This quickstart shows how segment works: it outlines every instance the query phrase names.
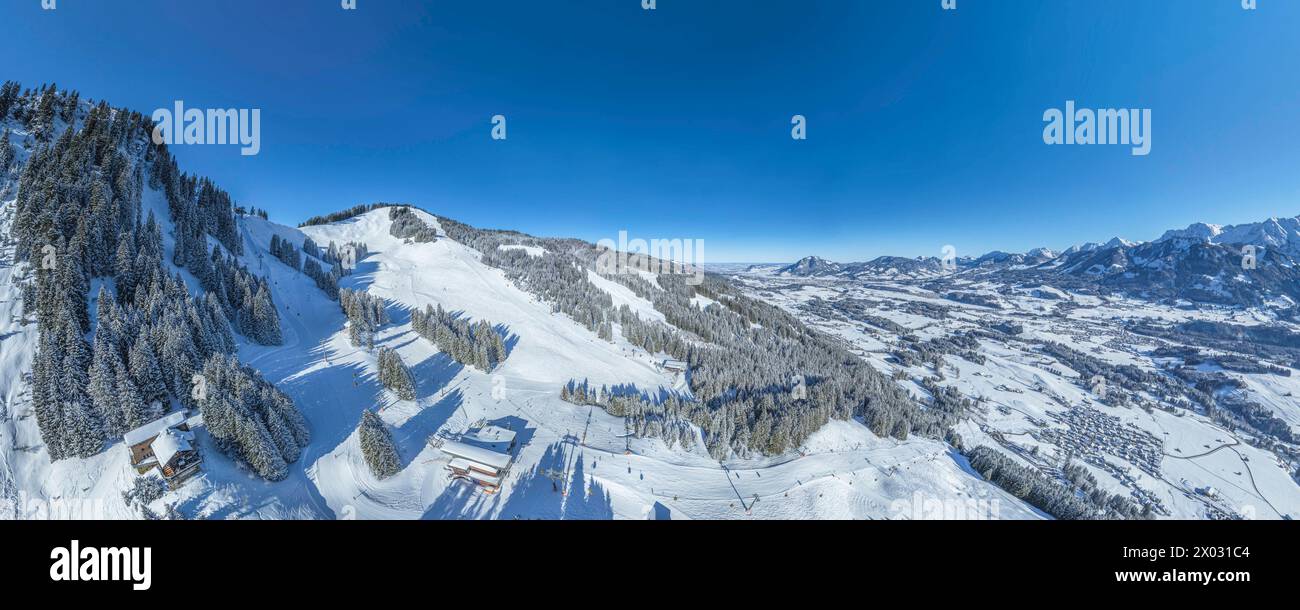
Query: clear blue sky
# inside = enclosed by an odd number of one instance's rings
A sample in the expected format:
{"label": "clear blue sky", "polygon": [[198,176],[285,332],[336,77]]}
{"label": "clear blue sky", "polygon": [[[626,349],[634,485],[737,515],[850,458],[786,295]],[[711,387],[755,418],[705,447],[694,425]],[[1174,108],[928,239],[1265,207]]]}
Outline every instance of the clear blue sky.
{"label": "clear blue sky", "polygon": [[[369,201],[408,201],[475,225],[597,240],[627,229],[633,238],[704,238],[709,261],[782,261],[813,253],[845,262],[884,254],[937,255],[949,243],[962,255],[1126,237],[1145,240],[1194,221],[1235,223],[1300,212],[1300,1],[1260,0],[1256,12],[1242,11],[1237,0],[959,0],[957,11],[943,12],[939,0],[659,0],[657,11],[642,11],[639,0],[358,0],[358,10],[343,11],[336,0],[58,0],[57,11],[42,11],[39,0],[2,0],[1,77],[31,86],[48,81],[148,113],[182,98],[190,107],[262,108],[262,153],[243,158],[235,147],[174,146],[185,170],[210,176],[242,203],[268,209],[275,220],[287,222]],[[1082,106],[1152,108],[1153,146],[1148,157],[1133,157],[1127,147],[1044,146],[1042,114],[1071,98]],[[493,114],[508,117],[508,141],[489,139]],[[808,117],[808,140],[790,139],[790,117]]]}

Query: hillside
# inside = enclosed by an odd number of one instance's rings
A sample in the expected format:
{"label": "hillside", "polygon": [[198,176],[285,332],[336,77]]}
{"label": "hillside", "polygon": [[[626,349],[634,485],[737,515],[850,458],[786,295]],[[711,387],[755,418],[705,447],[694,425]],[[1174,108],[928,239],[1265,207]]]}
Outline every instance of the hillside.
{"label": "hillside", "polygon": [[[597,248],[575,240],[542,240],[518,233],[481,231],[417,209],[381,207],[297,229],[238,206],[210,181],[181,173],[164,148],[149,144],[142,116],[45,88],[15,94],[1,115],[14,154],[0,183],[0,231],[6,240],[0,267],[0,338],[4,345],[0,384],[0,489],[8,516],[231,518],[910,518],[971,507],[975,517],[1042,517],[971,471],[964,459],[938,439],[951,415],[919,408],[889,381],[862,363],[846,363],[832,343],[777,310],[749,300],[717,277],[694,289],[667,275],[602,276],[593,271]],[[162,413],[187,412],[203,462],[201,474],[173,491],[142,499],[120,433]],[[499,493],[490,495],[446,475],[448,458],[433,445],[483,422],[511,429],[518,434],[518,453]],[[365,410],[376,410],[392,440],[399,463],[396,474],[379,480],[367,464],[356,430]],[[431,342],[416,320],[434,310],[475,333],[466,347]],[[562,398],[562,387],[575,384],[606,390],[587,402]],[[70,245],[57,248],[60,273],[45,274],[40,255],[48,242]],[[502,354],[483,360],[473,346],[490,336],[500,337]],[[379,307],[366,319],[339,306],[358,297]],[[655,365],[668,357],[689,360],[690,373],[676,374]],[[407,391],[392,386],[392,366],[409,370]],[[345,264],[327,244],[346,245],[359,255]],[[213,391],[195,394],[188,381],[202,375]]]}

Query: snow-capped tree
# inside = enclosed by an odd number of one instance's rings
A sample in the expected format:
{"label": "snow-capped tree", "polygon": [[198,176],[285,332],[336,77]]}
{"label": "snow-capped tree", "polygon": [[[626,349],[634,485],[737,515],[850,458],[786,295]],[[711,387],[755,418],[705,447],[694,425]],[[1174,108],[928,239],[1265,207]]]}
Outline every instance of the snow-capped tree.
{"label": "snow-capped tree", "polygon": [[416,395],[414,378],[400,356],[390,348],[380,348],[378,354],[379,380],[384,387],[392,391],[402,400],[414,400]]}
{"label": "snow-capped tree", "polygon": [[11,134],[9,129],[6,127],[0,135],[0,178],[6,176],[10,168],[14,163],[15,153],[10,141]]}
{"label": "snow-capped tree", "polygon": [[288,464],[300,458],[301,450],[311,439],[306,424],[289,398],[262,378],[256,371],[243,366],[232,356],[215,355],[205,363],[202,372],[207,384],[207,393],[198,403],[205,425],[221,449],[244,462],[260,476],[269,480],[281,480],[288,475]]}
{"label": "snow-capped tree", "polygon": [[358,426],[358,437],[363,456],[373,475],[381,480],[398,473],[401,468],[400,459],[391,435],[387,427],[379,416],[371,410],[365,410]]}
{"label": "snow-capped tree", "polygon": [[412,328],[457,362],[478,368],[488,373],[506,358],[507,352],[504,340],[491,323],[483,319],[472,324],[467,320],[448,313],[440,305],[435,309],[428,305],[423,312],[416,310],[411,313]]}

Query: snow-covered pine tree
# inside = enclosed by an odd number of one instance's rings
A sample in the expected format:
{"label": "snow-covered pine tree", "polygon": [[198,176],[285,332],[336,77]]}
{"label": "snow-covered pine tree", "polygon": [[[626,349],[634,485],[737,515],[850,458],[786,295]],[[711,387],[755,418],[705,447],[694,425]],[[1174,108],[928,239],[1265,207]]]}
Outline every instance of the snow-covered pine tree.
{"label": "snow-covered pine tree", "polygon": [[266,284],[261,284],[254,296],[253,315],[256,322],[257,333],[254,339],[263,345],[278,345],[282,344],[282,338],[278,314]]}
{"label": "snow-covered pine tree", "polygon": [[356,429],[356,435],[361,447],[361,454],[375,479],[386,479],[402,470],[402,458],[398,458],[398,449],[393,441],[393,436],[381,418],[372,411],[361,411],[361,420]]}
{"label": "snow-covered pine tree", "polygon": [[100,419],[90,404],[86,391],[88,380],[87,368],[90,357],[86,343],[74,324],[67,324],[63,326],[62,364],[58,384],[59,404],[63,413],[62,424],[64,446],[69,455],[84,458],[94,455],[102,449],[104,437]]}
{"label": "snow-covered pine tree", "polygon": [[123,366],[116,371],[115,381],[116,395],[119,401],[117,408],[123,429],[127,431],[137,428],[149,422],[151,414],[138,389],[128,372],[127,367]]}
{"label": "snow-covered pine tree", "polygon": [[281,480],[289,474],[287,464],[299,459],[301,450],[311,439],[304,421],[290,399],[251,369],[243,366],[233,356],[215,355],[204,364],[203,373],[208,385],[208,393],[198,404],[209,432],[222,450],[246,463],[260,476],[269,480]]}
{"label": "snow-covered pine tree", "polygon": [[65,99],[61,105],[59,114],[61,119],[66,123],[72,124],[76,119],[78,106],[80,101],[79,96],[79,92],[73,91],[66,94]]}
{"label": "snow-covered pine tree", "polygon": [[10,110],[19,97],[21,85],[14,81],[6,81],[0,87],[0,121],[3,121],[9,114]]}
{"label": "snow-covered pine tree", "polygon": [[303,244],[302,249],[303,253],[312,257],[319,258],[321,257],[319,246],[309,237],[306,237]]}
{"label": "snow-covered pine tree", "polygon": [[402,400],[414,400],[416,396],[415,385],[413,377],[399,355],[392,348],[379,348],[378,357],[379,379],[384,387],[392,391]]}
{"label": "snow-covered pine tree", "polygon": [[376,478],[385,479],[398,473],[401,469],[400,458],[390,433],[381,418],[371,410],[365,410],[358,426],[358,437],[363,456],[372,473]]}
{"label": "snow-covered pine tree", "polygon": [[31,124],[32,131],[38,140],[43,142],[51,139],[54,126],[57,93],[54,87],[42,90]]}
{"label": "snow-covered pine tree", "polygon": [[[102,421],[105,434],[112,438],[121,436],[126,430],[121,410],[121,401],[117,394],[117,373],[122,366],[115,341],[111,338],[111,330],[100,323],[97,327],[93,350],[92,363],[89,373],[89,385],[87,391],[92,405]],[[108,294],[102,288],[101,295]]]}
{"label": "snow-covered pine tree", "polygon": [[15,153],[10,141],[11,134],[9,129],[5,128],[0,136],[0,177],[6,176],[10,167],[14,164]]}
{"label": "snow-covered pine tree", "polygon": [[[166,401],[168,394],[166,384],[157,362],[157,358],[149,342],[145,340],[136,340],[130,352],[128,365],[131,377],[145,405],[149,405],[155,401]],[[147,325],[142,328],[142,335],[148,332]]]}
{"label": "snow-covered pine tree", "polygon": [[[235,256],[243,245],[237,234],[229,196],[206,180],[181,173],[167,150],[150,142],[151,121],[137,113],[112,109],[102,102],[86,109],[75,92],[61,92],[51,85],[21,97],[16,83],[0,84],[0,118],[12,116],[46,145],[33,149],[22,166],[6,168],[20,176],[12,230],[17,258],[29,263],[35,277],[22,285],[24,314],[37,316],[39,345],[33,361],[32,400],[38,427],[52,460],[89,455],[100,450],[105,435],[113,436],[157,418],[173,398],[188,398],[190,371],[210,356],[235,350],[230,320],[249,324],[258,339],[279,341],[279,324],[268,286],[214,246],[211,259],[206,254],[207,236],[214,237]],[[250,408],[264,409],[251,418],[270,423],[275,452],[284,460],[294,460],[308,439],[305,423],[290,399],[258,378],[227,388],[242,401],[249,387],[260,396]],[[141,216],[141,192],[145,179],[166,195],[177,244],[173,263],[187,267],[208,293],[201,301],[191,297],[182,280],[164,268],[162,228],[152,213]],[[91,329],[87,295],[92,278],[109,277],[117,292],[99,291],[93,350],[82,336]],[[17,156],[7,140],[0,143],[0,155]],[[143,150],[142,164],[131,153]]]}
{"label": "snow-covered pine tree", "polygon": [[132,302],[134,293],[136,280],[134,271],[136,256],[134,235],[131,233],[124,232],[119,234],[114,260],[114,269],[118,299],[125,302]]}

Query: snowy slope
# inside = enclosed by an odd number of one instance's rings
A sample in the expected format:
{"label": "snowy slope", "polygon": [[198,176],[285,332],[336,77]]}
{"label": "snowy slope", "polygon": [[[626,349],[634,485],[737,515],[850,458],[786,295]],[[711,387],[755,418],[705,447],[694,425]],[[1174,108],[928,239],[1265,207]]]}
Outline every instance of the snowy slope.
{"label": "snowy slope", "polygon": [[[590,407],[580,407],[558,400],[558,385],[572,378],[586,378],[597,384],[635,384],[639,389],[685,388],[653,367],[651,356],[620,341],[610,344],[511,285],[500,271],[483,266],[477,253],[445,237],[432,244],[404,244],[387,234],[387,212],[379,210],[336,224],[303,228],[316,243],[363,241],[372,253],[342,285],[367,290],[392,301],[394,326],[381,333],[380,342],[398,350],[417,376],[419,397],[413,403],[383,398],[381,415],[394,429],[405,466],[401,474],[380,483],[364,467],[352,429],[361,409],[375,402],[371,357],[350,347],[340,330],[307,351],[329,356],[330,368],[307,364],[309,372],[286,375],[280,386],[295,397],[317,429],[327,424],[329,438],[347,437],[325,451],[309,452],[308,473],[335,514],[364,518],[504,518],[647,517],[657,504],[676,518],[720,518],[753,515],[759,517],[888,517],[892,501],[911,500],[914,491],[924,490],[936,497],[952,497],[955,489],[997,497],[1001,494],[961,469],[938,442],[881,442],[862,426],[842,422],[813,438],[824,444],[806,456],[733,465],[730,473],[707,455],[666,448],[659,440],[624,439],[622,421]],[[502,492],[492,497],[445,479],[445,458],[423,441],[436,432],[454,433],[481,419],[522,429],[520,456]],[[431,304],[503,325],[517,338],[506,361],[491,375],[457,366],[411,332],[404,310]],[[650,305],[611,281],[596,284],[640,312],[653,312]],[[571,494],[562,497],[544,471],[564,470]],[[267,243],[272,225],[250,218],[249,231],[260,243]],[[1017,501],[1007,498],[997,504],[1010,516],[1032,516]],[[349,390],[352,368],[358,373],[358,390]],[[263,358],[253,362],[268,372]]]}
{"label": "snowy slope", "polygon": [[[625,342],[617,325],[609,342],[509,282],[501,271],[482,264],[479,253],[445,236],[435,216],[414,211],[441,236],[433,243],[409,243],[391,236],[388,209],[378,209],[340,222],[297,229],[252,216],[238,217],[242,264],[269,282],[281,322],[283,344],[263,347],[238,337],[238,357],[293,398],[311,428],[313,438],[284,481],[266,482],[218,451],[199,420],[194,423],[204,472],[149,506],[156,513],[172,512],[188,518],[905,518],[1039,518],[1043,516],[981,479],[950,447],[937,441],[879,439],[858,421],[832,422],[788,455],[717,463],[697,441],[695,450],[667,446],[658,439],[628,438],[622,418],[559,400],[560,385],[572,379],[654,393],[669,391],[689,398],[687,381],[654,366],[665,354],[650,354]],[[10,175],[0,178],[0,384],[0,518],[43,516],[135,519],[142,515],[121,496],[137,479],[120,439],[88,459],[49,460],[31,412],[27,375],[36,349],[36,324],[22,315],[18,279],[30,270],[15,261],[10,236],[16,184]],[[274,235],[299,247],[308,236],[318,244],[363,242],[370,251],[339,284],[387,299],[392,323],[378,329],[376,344],[396,351],[415,374],[416,399],[403,401],[378,386],[375,353],[351,346],[341,308],[305,276],[268,253]],[[461,432],[479,421],[513,428],[520,435],[516,459],[500,493],[491,496],[446,477],[446,459],[428,440]],[[508,357],[490,374],[459,365],[411,330],[410,311],[436,305],[471,320],[489,320],[507,336]],[[399,452],[401,471],[387,480],[375,480],[362,459],[355,431],[362,411],[375,408],[390,427]],[[142,216],[153,215],[163,234],[163,265],[198,295],[201,285],[188,271],[172,265],[177,240],[165,195],[147,186],[141,196]],[[644,319],[664,321],[651,303],[620,284],[590,273],[589,281]],[[12,136],[19,164],[30,155],[30,135],[15,127]],[[142,148],[124,151],[135,165],[145,166]],[[540,256],[538,246],[504,246]],[[698,296],[695,305],[708,308],[713,301]],[[76,123],[90,106],[85,100]]]}
{"label": "snowy slope", "polygon": [[[923,507],[948,506],[948,516],[1037,517],[1041,516],[975,476],[941,442],[880,440],[857,422],[835,422],[809,439],[801,454],[721,465],[699,450],[670,449],[657,439],[627,439],[621,418],[559,400],[560,384],[575,378],[601,385],[631,385],[642,391],[688,391],[683,380],[657,370],[654,356],[622,340],[606,341],[513,285],[500,271],[482,264],[478,253],[444,236],[434,243],[406,243],[389,235],[388,212],[381,209],[333,224],[294,229],[253,217],[240,218],[244,264],[270,281],[282,322],[283,346],[261,346],[240,340],[239,357],[294,399],[312,427],[313,439],[285,481],[272,483],[253,477],[217,451],[200,427],[198,440],[205,457],[204,474],[150,506],[158,511],[171,504],[184,516],[198,518],[633,518],[910,518],[945,515]],[[27,389],[22,375],[6,374],[0,384],[5,407],[0,432],[0,474],[7,506],[54,508],[68,516],[137,518],[120,496],[135,478],[120,441],[90,459],[49,463],[34,423],[23,409]],[[349,345],[342,311],[306,277],[268,254],[273,234],[299,245],[308,236],[320,244],[363,241],[371,252],[340,285],[387,298],[393,323],[379,330],[376,344],[396,349],[417,378],[417,399],[405,402],[378,387],[374,355]],[[493,496],[446,478],[446,459],[426,441],[433,436],[460,432],[479,420],[510,426],[521,433],[518,457],[501,492]],[[500,325],[509,335],[509,357],[491,375],[459,365],[411,331],[409,311],[429,304]],[[9,247],[0,267],[0,336],[4,340],[3,371],[27,371],[34,351],[35,325],[22,323],[20,295],[11,279],[23,266],[13,264]],[[355,432],[362,410],[374,407],[390,426],[403,464],[400,474],[376,481],[361,458]],[[593,283],[646,318],[663,319],[648,302],[616,283],[593,276]],[[163,195],[149,189],[142,206],[159,218],[169,261],[175,242]],[[171,267],[197,292],[198,284],[184,271]],[[0,220],[8,224],[13,201],[7,201]],[[981,510],[964,512],[963,497]],[[417,211],[426,222],[436,226],[438,219]]]}

